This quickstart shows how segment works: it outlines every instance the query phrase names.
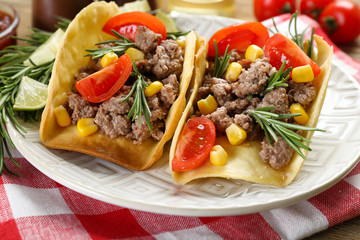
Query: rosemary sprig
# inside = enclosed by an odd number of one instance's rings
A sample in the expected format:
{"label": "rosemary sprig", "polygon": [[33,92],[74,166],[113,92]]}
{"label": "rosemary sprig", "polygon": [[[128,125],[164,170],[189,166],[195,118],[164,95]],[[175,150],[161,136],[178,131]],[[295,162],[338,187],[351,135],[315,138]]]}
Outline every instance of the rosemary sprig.
{"label": "rosemary sprig", "polygon": [[[309,28],[305,28],[302,33],[298,33],[297,28],[297,19],[298,13],[297,12],[293,13],[290,19],[288,26],[288,31],[290,35],[292,40],[304,51],[304,48],[305,34],[308,29]],[[305,53],[311,58],[313,49],[314,33],[315,28],[313,26],[307,50]],[[274,27],[275,31],[269,29],[270,32],[274,34],[280,32],[275,22],[274,18],[272,18],[272,20]],[[291,28],[293,22],[294,34],[292,33]]]}
{"label": "rosemary sprig", "polygon": [[287,68],[284,72],[286,61],[284,61],[281,66],[277,73],[273,73],[270,77],[265,88],[260,94],[260,96],[264,96],[267,93],[273,90],[277,87],[288,87],[288,85],[286,82],[290,76],[289,73],[292,69],[292,67]]}
{"label": "rosemary sprig", "polygon": [[220,59],[218,51],[218,49],[216,41],[214,40],[215,57],[214,60],[214,68],[213,77],[221,77],[225,72],[229,64],[229,60],[230,56],[228,55],[228,51],[229,45],[227,45],[225,52],[223,56],[223,58],[221,61]]}
{"label": "rosemary sprig", "polygon": [[134,121],[136,117],[137,116],[138,116],[138,120],[140,125],[141,125],[142,113],[144,116],[150,131],[152,131],[152,128],[150,120],[151,113],[147,103],[145,95],[144,90],[148,85],[145,81],[144,78],[138,70],[136,66],[135,61],[132,62],[133,70],[134,70],[131,74],[132,76],[136,76],[137,78],[130,92],[129,93],[122,101],[123,102],[127,101],[133,94],[134,96],[134,101],[132,106],[129,112],[127,117],[130,118],[132,117],[132,121]]}
{"label": "rosemary sprig", "polygon": [[178,39],[182,36],[185,36],[191,32],[192,31],[183,32],[177,31],[179,32],[168,32],[167,35],[167,39],[170,39],[174,40]]}
{"label": "rosemary sprig", "polygon": [[17,45],[9,46],[0,51],[0,104],[0,175],[5,170],[13,175],[20,176],[8,168],[5,162],[5,152],[11,161],[18,167],[20,167],[11,154],[9,146],[15,149],[15,147],[6,129],[7,117],[14,125],[18,130],[25,133],[26,131],[19,123],[15,117],[15,114],[26,121],[36,121],[40,119],[42,110],[28,111],[20,111],[14,112],[13,107],[21,80],[25,76],[30,77],[47,85],[50,79],[54,61],[49,62],[41,65],[25,66],[23,63],[34,51],[50,37],[52,33],[40,30],[35,28],[30,28],[30,34],[25,38],[16,37],[16,39],[22,41],[26,44],[25,46]]}
{"label": "rosemary sprig", "polygon": [[113,52],[120,56],[124,54],[128,48],[133,47],[135,47],[135,43],[121,35],[117,32],[113,30],[112,31],[120,40],[118,39],[105,41],[97,43],[96,45],[99,45],[112,43],[116,44],[115,46],[103,48],[91,49],[86,49],[86,51],[90,53],[83,56],[92,56],[93,59],[101,58],[103,56],[108,53]]}
{"label": "rosemary sprig", "polygon": [[270,105],[270,107],[266,107],[246,110],[245,113],[249,114],[259,125],[264,132],[267,139],[271,146],[273,143],[273,141],[277,142],[278,138],[277,134],[284,139],[284,141],[300,155],[304,160],[305,158],[304,154],[300,150],[300,148],[310,151],[312,150],[301,141],[309,143],[312,141],[291,130],[314,131],[320,131],[324,132],[325,130],[289,123],[279,120],[294,117],[301,115],[302,114],[278,114],[270,112],[276,108]]}

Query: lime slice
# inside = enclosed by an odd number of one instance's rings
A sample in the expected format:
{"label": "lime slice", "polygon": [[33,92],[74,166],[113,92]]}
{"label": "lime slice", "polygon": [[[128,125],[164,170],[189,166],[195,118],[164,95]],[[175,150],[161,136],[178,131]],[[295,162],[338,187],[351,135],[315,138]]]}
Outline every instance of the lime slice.
{"label": "lime slice", "polygon": [[13,109],[19,111],[28,111],[35,110],[43,108],[46,104],[48,93],[48,86],[33,79],[25,76],[22,80],[20,84],[18,92],[15,101],[15,105],[14,103]]}
{"label": "lime slice", "polygon": [[59,29],[54,33],[52,34],[48,40],[37,48],[31,55],[28,59],[24,61],[24,65],[29,66],[33,66],[32,62],[36,65],[40,65],[51,61],[54,59],[62,41],[64,33],[63,30]]}
{"label": "lime slice", "polygon": [[137,0],[139,1],[135,1],[127,3],[126,3],[121,7],[119,8],[121,13],[127,12],[136,11],[146,12],[151,10],[150,6],[147,0]]}
{"label": "lime slice", "polygon": [[156,17],[160,19],[164,24],[166,28],[167,32],[178,32],[179,30],[176,25],[174,20],[167,14],[160,10],[156,13]]}

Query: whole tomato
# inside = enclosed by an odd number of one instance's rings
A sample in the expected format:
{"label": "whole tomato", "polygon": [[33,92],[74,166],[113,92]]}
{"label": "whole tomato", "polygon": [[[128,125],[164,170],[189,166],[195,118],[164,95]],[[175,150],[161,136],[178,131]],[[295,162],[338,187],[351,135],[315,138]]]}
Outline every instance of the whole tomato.
{"label": "whole tomato", "polygon": [[296,0],[254,0],[254,12],[256,17],[258,21],[262,21],[284,13],[294,13],[295,11],[295,4]]}
{"label": "whole tomato", "polygon": [[335,2],[335,0],[301,0],[300,7],[300,9],[301,13],[306,15],[312,18],[317,20],[323,9],[329,4],[333,2]]}
{"label": "whole tomato", "polygon": [[349,43],[355,40],[359,36],[360,32],[360,8],[354,3],[350,1],[336,1],[326,6],[322,12],[319,17],[319,23],[323,29],[334,42],[338,44],[342,44]]}

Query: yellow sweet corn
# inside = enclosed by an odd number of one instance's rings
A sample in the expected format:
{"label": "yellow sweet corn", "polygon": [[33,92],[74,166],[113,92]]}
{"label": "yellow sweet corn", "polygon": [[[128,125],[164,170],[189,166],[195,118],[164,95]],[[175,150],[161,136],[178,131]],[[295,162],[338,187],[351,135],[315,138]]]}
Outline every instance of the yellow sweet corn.
{"label": "yellow sweet corn", "polygon": [[242,70],[242,65],[237,62],[232,62],[227,69],[225,77],[227,81],[235,82],[238,78]]}
{"label": "yellow sweet corn", "polygon": [[210,162],[214,165],[218,166],[222,166],[226,164],[227,162],[228,156],[226,152],[222,146],[220,145],[216,145],[211,149],[210,154]]}
{"label": "yellow sweet corn", "polygon": [[306,112],[303,107],[300,103],[295,103],[290,106],[290,113],[294,114],[295,113],[299,113],[302,115],[295,117],[294,118],[295,122],[301,125],[305,125],[308,122],[309,118],[308,114]]}
{"label": "yellow sweet corn", "polygon": [[94,123],[94,119],[92,118],[82,118],[84,119],[80,119],[77,123],[77,129],[80,135],[84,137],[90,136],[98,131],[98,126]]}
{"label": "yellow sweet corn", "polygon": [[55,108],[54,109],[54,114],[57,124],[62,127],[66,127],[70,125],[71,124],[71,120],[70,116],[68,112],[65,108],[65,107],[61,105]]}
{"label": "yellow sweet corn", "polygon": [[160,81],[156,81],[152,82],[148,87],[146,87],[145,91],[145,95],[146,97],[150,97],[156,94],[162,90],[160,89],[164,86],[163,85]]}
{"label": "yellow sweet corn", "polygon": [[183,50],[185,47],[185,41],[183,40],[176,40],[176,41],[180,48],[181,47]]}
{"label": "yellow sweet corn", "polygon": [[255,62],[255,60],[261,57],[264,53],[262,49],[256,45],[250,45],[247,49],[245,53],[245,58],[251,61],[251,62]]}
{"label": "yellow sweet corn", "polygon": [[103,68],[104,68],[112,63],[118,59],[118,56],[113,52],[111,52],[106,54],[101,58],[100,63]]}
{"label": "yellow sweet corn", "polygon": [[314,75],[311,67],[308,63],[307,65],[296,67],[293,69],[291,75],[294,82],[309,82],[313,80],[314,79]]}
{"label": "yellow sweet corn", "polygon": [[218,108],[218,104],[216,100],[212,95],[208,95],[205,99],[202,99],[197,102],[197,104],[198,108],[201,113],[201,114],[205,115],[209,114],[213,112]]}
{"label": "yellow sweet corn", "polygon": [[127,49],[125,53],[129,55],[129,56],[132,61],[136,61],[143,60],[145,56],[145,55],[141,50],[134,48],[131,47]]}
{"label": "yellow sweet corn", "polygon": [[227,128],[225,130],[227,137],[231,145],[238,145],[245,141],[246,140],[247,134],[245,130],[241,127],[236,124],[233,123]]}

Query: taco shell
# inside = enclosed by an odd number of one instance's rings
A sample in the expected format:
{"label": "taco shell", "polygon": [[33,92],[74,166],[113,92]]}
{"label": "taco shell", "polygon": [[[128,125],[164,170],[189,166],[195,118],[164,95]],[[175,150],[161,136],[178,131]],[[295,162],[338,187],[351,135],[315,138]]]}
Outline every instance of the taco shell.
{"label": "taco shell", "polygon": [[88,58],[83,57],[86,53],[85,49],[93,49],[96,43],[114,38],[101,30],[108,19],[120,13],[119,8],[114,2],[107,3],[103,1],[90,4],[80,12],[71,23],[65,33],[63,43],[57,54],[49,87],[49,95],[45,109],[42,116],[40,131],[40,137],[43,144],[49,148],[62,149],[84,153],[105,159],[131,169],[138,170],[143,170],[148,168],[162,155],[164,144],[172,137],[186,104],[185,95],[193,74],[195,49],[196,49],[197,36],[195,32],[189,33],[185,41],[185,51],[183,69],[180,79],[180,83],[179,96],[173,104],[168,113],[165,125],[166,129],[161,140],[157,141],[150,139],[144,140],[141,145],[134,144],[132,141],[120,136],[112,139],[103,133],[99,132],[87,137],[80,136],[75,125],[71,125],[65,128],[58,126],[54,114],[54,108],[67,101],[67,93],[72,91],[74,80],[74,75],[78,72],[80,67],[87,65]]}
{"label": "taco shell", "polygon": [[[304,160],[296,153],[294,153],[288,165],[278,170],[274,169],[260,159],[259,153],[261,150],[261,141],[246,141],[242,144],[237,146],[230,145],[226,136],[217,137],[215,145],[219,144],[224,148],[228,155],[227,163],[223,166],[216,166],[211,164],[208,158],[203,165],[193,170],[184,172],[173,172],[173,177],[176,182],[181,184],[185,184],[195,179],[211,177],[215,177],[246,180],[255,183],[280,187],[284,187],[291,183],[302,167]],[[312,103],[308,112],[309,116],[309,120],[306,126],[312,127],[316,127],[324,100],[331,71],[331,65],[333,49],[319,36],[314,36],[318,47],[318,58],[316,62],[321,67],[321,72],[314,80],[314,85],[317,91],[317,97]],[[195,64],[194,83],[193,91],[187,106],[173,137],[170,153],[170,166],[172,166],[172,160],[174,156],[177,143],[182,130],[185,125],[187,120],[193,114],[193,105],[196,99],[196,94],[202,83],[203,75],[205,68],[204,63],[206,60],[206,50],[197,53]],[[313,132],[309,131],[304,135],[307,139],[311,139]],[[306,157],[308,152],[303,149],[302,151]]]}

